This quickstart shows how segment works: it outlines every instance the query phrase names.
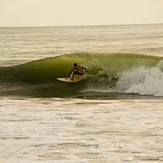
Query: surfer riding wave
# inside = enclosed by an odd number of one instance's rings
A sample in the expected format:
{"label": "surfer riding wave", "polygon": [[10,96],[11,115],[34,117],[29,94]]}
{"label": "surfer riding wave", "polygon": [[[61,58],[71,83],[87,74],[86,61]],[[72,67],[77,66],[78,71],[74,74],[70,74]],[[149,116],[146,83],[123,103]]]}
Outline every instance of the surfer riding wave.
{"label": "surfer riding wave", "polygon": [[81,75],[81,76],[86,72],[84,71],[88,71],[87,70],[85,67],[81,66],[76,63],[73,64],[73,68],[70,72],[69,75],[71,80],[73,80],[74,76],[77,75]]}

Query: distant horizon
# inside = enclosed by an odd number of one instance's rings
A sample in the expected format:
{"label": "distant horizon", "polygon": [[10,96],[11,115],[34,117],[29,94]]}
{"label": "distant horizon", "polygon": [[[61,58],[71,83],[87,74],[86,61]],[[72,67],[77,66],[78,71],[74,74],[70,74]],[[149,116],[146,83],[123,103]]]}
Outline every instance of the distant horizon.
{"label": "distant horizon", "polygon": [[18,26],[12,26],[14,25],[10,26],[0,26],[0,28],[23,28],[30,27],[32,28],[33,26],[33,28],[37,27],[35,28],[40,27],[82,27],[97,26],[125,26],[140,25],[159,25],[163,24],[163,23],[131,23],[129,24],[96,24],[98,25],[94,24],[82,25],[44,25],[34,26],[30,25]]}

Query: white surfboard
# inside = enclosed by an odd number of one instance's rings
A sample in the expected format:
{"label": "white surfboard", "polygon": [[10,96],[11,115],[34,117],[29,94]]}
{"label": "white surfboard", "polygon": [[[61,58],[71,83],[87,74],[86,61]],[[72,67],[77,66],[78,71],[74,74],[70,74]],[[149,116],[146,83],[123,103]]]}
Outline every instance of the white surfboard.
{"label": "white surfboard", "polygon": [[70,77],[64,78],[55,78],[60,81],[72,83],[76,83],[82,81],[83,79],[83,77],[81,76],[75,76],[73,79],[73,81]]}

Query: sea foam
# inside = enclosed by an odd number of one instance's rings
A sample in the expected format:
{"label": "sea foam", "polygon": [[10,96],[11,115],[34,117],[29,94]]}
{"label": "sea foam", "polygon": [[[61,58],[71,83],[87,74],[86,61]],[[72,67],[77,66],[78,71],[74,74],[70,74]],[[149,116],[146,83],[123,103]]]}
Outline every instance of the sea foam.
{"label": "sea foam", "polygon": [[163,61],[160,61],[158,65],[158,66],[150,68],[145,67],[141,67],[131,70],[127,72],[123,72],[117,84],[117,90],[118,92],[129,93],[136,93],[142,95],[148,95],[159,96],[163,96],[163,86],[162,88],[163,82],[163,74],[162,70],[163,66]]}

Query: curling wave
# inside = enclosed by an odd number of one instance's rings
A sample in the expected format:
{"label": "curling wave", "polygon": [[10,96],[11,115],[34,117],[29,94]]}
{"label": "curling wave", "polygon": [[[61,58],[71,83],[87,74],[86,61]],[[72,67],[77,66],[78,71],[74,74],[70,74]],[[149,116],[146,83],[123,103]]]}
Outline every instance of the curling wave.
{"label": "curling wave", "polygon": [[[67,54],[59,56],[38,60],[31,62],[23,64],[10,67],[0,67],[0,81],[4,87],[5,83],[7,83],[7,89],[0,90],[0,94],[4,93],[9,94],[18,94],[40,96],[70,97],[81,96],[86,96],[92,92],[90,96],[95,96],[98,94],[94,92],[96,92],[108,94],[113,93],[134,93],[144,95],[163,96],[163,89],[161,89],[163,84],[163,65],[161,57],[151,56],[135,54],[102,54],[80,53],[74,54]],[[55,78],[62,77],[66,77],[71,69],[74,62],[76,62],[84,66],[88,69],[85,80],[77,84],[59,82]]]}

